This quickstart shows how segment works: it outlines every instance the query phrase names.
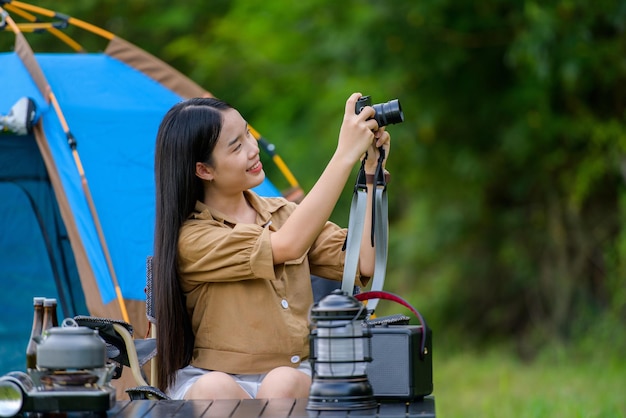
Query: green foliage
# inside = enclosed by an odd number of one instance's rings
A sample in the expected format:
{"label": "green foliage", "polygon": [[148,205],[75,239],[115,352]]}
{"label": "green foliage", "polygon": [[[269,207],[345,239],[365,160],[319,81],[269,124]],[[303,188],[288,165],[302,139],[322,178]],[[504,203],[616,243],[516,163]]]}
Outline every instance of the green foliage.
{"label": "green foliage", "polygon": [[433,350],[434,392],[438,415],[449,417],[481,416],[503,418],[512,417],[622,417],[626,412],[626,400],[623,396],[623,378],[626,368],[623,353],[626,348],[626,334],[615,331],[623,328],[622,320],[611,315],[597,315],[593,327],[576,326],[576,331],[581,331],[577,343],[567,345],[554,341],[532,360],[522,360],[511,355],[515,350],[510,343],[477,350],[462,340],[457,341],[453,344],[437,339],[439,343]]}
{"label": "green foliage", "polygon": [[[624,5],[608,3],[589,7],[581,1],[546,5],[527,1],[521,8],[506,2],[483,2],[469,5],[464,2],[437,3],[428,12],[431,19],[422,32],[424,42],[415,41],[415,54],[428,55],[429,63],[420,68],[420,77],[428,87],[419,90],[422,99],[429,98],[428,142],[422,144],[426,156],[415,169],[420,179],[413,199],[393,231],[392,253],[398,263],[392,267],[392,277],[402,277],[400,288],[404,293],[421,286],[424,295],[413,296],[437,327],[473,329],[473,335],[488,339],[535,334],[533,341],[522,344],[523,353],[530,354],[551,336],[567,337],[572,331],[572,320],[580,310],[589,314],[608,305],[607,296],[619,280],[608,283],[609,261],[621,264],[620,255],[610,249],[623,222],[618,203],[624,187],[620,169],[624,148],[624,79],[626,72],[619,51],[624,51],[623,25]],[[413,231],[416,238],[407,239],[401,231]],[[624,316],[624,303],[617,308]]]}
{"label": "green foliage", "polygon": [[[375,103],[400,98],[407,121],[388,128],[394,139],[388,166],[394,177],[389,187],[391,232],[387,288],[410,299],[430,322],[439,338],[450,333],[475,342],[515,339],[520,353],[530,356],[549,339],[565,339],[592,326],[599,314],[609,311],[620,325],[626,322],[626,235],[623,228],[626,204],[624,188],[626,139],[625,116],[626,90],[626,2],[601,0],[591,3],[580,0],[511,2],[502,0],[294,1],[285,0],[188,2],[91,0],[64,5],[62,12],[103,27],[164,59],[216,95],[235,105],[256,129],[272,142],[307,191],[333,152],[346,98],[354,91],[372,95]],[[346,226],[350,196],[348,186],[332,218]],[[269,174],[282,187],[280,173],[272,168]],[[60,7],[57,2],[40,0],[40,6]]]}
{"label": "green foliage", "polygon": [[473,416],[505,418],[512,417],[622,417],[626,411],[626,402],[621,389],[626,366],[623,359],[617,356],[604,359],[594,350],[594,355],[578,358],[574,349],[560,349],[545,353],[535,362],[522,362],[512,357],[506,349],[497,348],[475,352],[470,350],[450,355],[440,352],[435,356],[434,373],[434,391],[437,415],[451,418]]}

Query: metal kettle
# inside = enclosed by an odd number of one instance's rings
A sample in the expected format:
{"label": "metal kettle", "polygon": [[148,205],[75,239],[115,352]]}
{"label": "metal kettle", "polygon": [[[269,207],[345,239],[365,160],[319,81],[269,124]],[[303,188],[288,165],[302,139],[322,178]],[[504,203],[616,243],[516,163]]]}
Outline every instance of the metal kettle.
{"label": "metal kettle", "polygon": [[37,340],[37,369],[92,369],[104,367],[106,362],[106,344],[100,337],[97,330],[78,325],[72,318],[66,318],[59,327],[53,327],[47,330],[43,336]]}

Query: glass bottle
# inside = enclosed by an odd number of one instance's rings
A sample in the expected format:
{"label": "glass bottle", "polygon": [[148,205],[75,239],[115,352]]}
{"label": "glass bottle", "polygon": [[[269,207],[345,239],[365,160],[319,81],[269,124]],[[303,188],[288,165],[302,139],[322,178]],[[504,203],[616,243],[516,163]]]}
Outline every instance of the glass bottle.
{"label": "glass bottle", "polygon": [[41,332],[44,333],[50,328],[58,326],[57,309],[57,300],[54,298],[45,298],[43,306],[43,324]]}
{"label": "glass bottle", "polygon": [[41,335],[43,323],[43,308],[45,297],[34,297],[33,302],[34,308],[33,321],[30,338],[29,339],[26,350],[26,365],[27,369],[36,369],[36,355],[37,343],[35,338]]}

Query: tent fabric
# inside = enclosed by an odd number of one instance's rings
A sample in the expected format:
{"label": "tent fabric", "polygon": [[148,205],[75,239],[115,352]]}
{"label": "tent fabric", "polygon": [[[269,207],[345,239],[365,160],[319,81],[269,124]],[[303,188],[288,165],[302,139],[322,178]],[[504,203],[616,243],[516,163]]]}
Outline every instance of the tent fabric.
{"label": "tent fabric", "polygon": [[0,221],[2,225],[0,236],[0,278],[2,285],[0,296],[3,311],[0,323],[0,362],[3,372],[23,368],[25,363],[24,353],[32,319],[32,298],[38,294],[56,298],[63,311],[85,311],[86,307],[80,282],[76,270],[70,267],[74,261],[68,237],[55,202],[54,193],[50,185],[45,167],[33,137],[8,137],[1,135],[0,143]]}
{"label": "tent fabric", "polygon": [[104,52],[109,56],[113,57],[142,72],[182,97],[195,97],[212,96],[210,93],[175,69],[152,55],[132,44],[118,37],[113,37]]}
{"label": "tent fabric", "polygon": [[[47,53],[32,53],[19,35],[15,52],[0,53],[0,114],[7,114],[20,97],[31,97],[37,105],[37,124],[33,134],[24,136],[0,134],[0,281],[2,288],[0,302],[5,307],[0,324],[0,373],[24,368],[24,353],[32,322],[32,297],[37,296],[55,297],[59,300],[60,318],[78,315],[87,315],[123,319],[114,284],[117,280],[134,327],[140,332],[145,322],[145,259],[153,252],[154,192],[153,166],[156,131],[163,116],[172,105],[191,95],[211,95],[190,80],[157,59],[122,40],[114,39],[108,52],[79,54]],[[279,196],[279,192],[269,179],[255,190],[265,196]],[[57,113],[42,91],[50,88],[59,103],[65,122]],[[64,121],[77,142],[76,153],[71,150],[64,127]],[[109,270],[106,252],[99,235],[100,225],[114,270]]]}

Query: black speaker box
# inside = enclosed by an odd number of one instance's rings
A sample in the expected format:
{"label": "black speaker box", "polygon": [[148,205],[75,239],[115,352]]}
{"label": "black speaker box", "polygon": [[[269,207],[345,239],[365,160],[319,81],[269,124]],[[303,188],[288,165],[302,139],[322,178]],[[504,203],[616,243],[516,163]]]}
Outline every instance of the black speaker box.
{"label": "black speaker box", "polygon": [[368,379],[373,388],[375,398],[382,401],[387,400],[411,400],[423,397],[432,393],[433,389],[432,359],[432,331],[426,326],[425,354],[421,356],[422,335],[423,331],[422,326],[406,325],[384,325],[371,327],[371,353],[372,361],[367,364],[367,371]]}

